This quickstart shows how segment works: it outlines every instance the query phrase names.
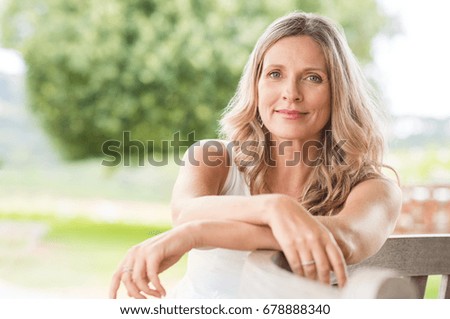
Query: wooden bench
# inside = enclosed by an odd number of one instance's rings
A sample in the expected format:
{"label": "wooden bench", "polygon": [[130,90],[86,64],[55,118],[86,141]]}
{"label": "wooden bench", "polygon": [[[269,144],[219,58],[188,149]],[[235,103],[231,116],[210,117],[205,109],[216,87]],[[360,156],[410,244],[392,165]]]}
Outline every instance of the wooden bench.
{"label": "wooden bench", "polygon": [[438,298],[450,299],[450,286],[449,282],[450,268],[450,234],[433,234],[429,235],[399,235],[391,236],[377,254],[369,258],[360,264],[350,267],[350,269],[365,267],[379,267],[393,269],[405,277],[409,277],[414,284],[420,297],[423,299],[427,282],[430,275],[442,275],[442,278]]}
{"label": "wooden bench", "polygon": [[342,289],[321,284],[292,274],[282,252],[270,251],[256,251],[251,253],[244,267],[241,283],[240,297],[245,298],[423,298],[427,281],[428,275],[442,275],[439,297],[448,299],[450,294],[449,282],[450,266],[450,234],[442,235],[401,235],[391,236],[377,254],[369,258],[360,264],[349,266],[349,280],[347,285]]}

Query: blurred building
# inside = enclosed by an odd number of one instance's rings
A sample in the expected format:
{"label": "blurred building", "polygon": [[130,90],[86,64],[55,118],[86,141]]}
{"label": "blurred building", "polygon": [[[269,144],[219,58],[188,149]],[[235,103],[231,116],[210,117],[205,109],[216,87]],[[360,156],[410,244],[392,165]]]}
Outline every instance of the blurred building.
{"label": "blurred building", "polygon": [[399,234],[406,233],[450,233],[450,184],[445,185],[415,186],[403,187],[403,202],[402,211],[398,221],[395,233]]}

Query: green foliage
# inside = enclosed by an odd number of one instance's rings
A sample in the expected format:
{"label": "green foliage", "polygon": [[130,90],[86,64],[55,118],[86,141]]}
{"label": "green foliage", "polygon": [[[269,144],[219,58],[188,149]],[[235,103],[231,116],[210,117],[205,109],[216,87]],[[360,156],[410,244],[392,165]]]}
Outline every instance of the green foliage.
{"label": "green foliage", "polygon": [[189,132],[195,131],[195,139],[215,136],[218,116],[233,94],[245,62],[257,38],[266,26],[277,17],[293,10],[320,12],[340,22],[344,27],[353,50],[363,63],[370,61],[371,40],[386,26],[386,18],[374,0],[345,0],[337,1],[317,0],[239,1],[161,0],[105,1],[83,0],[10,0],[3,18],[3,40],[6,45],[16,47],[23,53],[28,67],[27,80],[29,103],[66,158],[77,159],[101,155],[101,143],[111,139],[122,140],[123,131],[130,131],[134,140],[155,140],[155,146],[150,145],[149,150],[160,150],[160,140],[170,140],[175,132],[179,131],[182,137],[187,137]]}
{"label": "green foliage", "polygon": [[399,174],[401,183],[405,185],[444,184],[448,183],[450,176],[450,153],[449,149],[450,144],[446,143],[441,146],[430,145],[426,147],[405,149],[399,149],[391,152],[387,159],[390,165],[396,168]]}

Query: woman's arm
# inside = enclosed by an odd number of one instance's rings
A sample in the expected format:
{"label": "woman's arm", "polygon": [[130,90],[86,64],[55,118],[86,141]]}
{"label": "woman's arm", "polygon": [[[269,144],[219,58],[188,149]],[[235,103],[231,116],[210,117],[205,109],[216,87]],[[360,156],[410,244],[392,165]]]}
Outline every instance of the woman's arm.
{"label": "woman's arm", "polygon": [[276,250],[281,250],[281,248],[268,226],[257,225],[231,220],[201,220],[186,223],[181,226],[187,225],[193,239],[194,243],[194,248],[219,248],[250,251],[261,249]]}
{"label": "woman's arm", "polygon": [[225,145],[218,141],[204,141],[197,145],[193,145],[186,153],[183,159],[185,164],[181,167],[173,189],[171,204],[173,225],[178,225],[192,221],[205,219],[212,220],[236,220],[261,225],[267,224],[264,219],[267,211],[274,208],[271,204],[275,203],[277,195],[270,194],[251,196],[219,196],[225,183],[231,163]]}
{"label": "woman's arm", "polygon": [[[151,238],[131,248],[126,255],[113,276],[109,294],[110,298],[116,298],[121,281],[126,288],[130,297],[142,299],[148,295],[160,298],[165,295],[165,290],[159,279],[159,274],[174,264],[187,252],[194,248],[213,247],[231,249],[253,250],[261,248],[265,249],[280,250],[278,243],[274,238],[270,229],[265,226],[260,226],[234,221],[208,221],[204,220],[186,223],[166,232]],[[245,239],[241,234],[247,234]]]}
{"label": "woman's arm", "polygon": [[392,181],[385,179],[372,179],[362,182],[353,188],[349,195],[341,212],[334,216],[321,216],[316,218],[330,230],[343,252],[347,263],[352,264],[358,263],[369,257],[377,252],[392,233],[395,227],[396,222],[400,213],[402,196],[400,188]]}

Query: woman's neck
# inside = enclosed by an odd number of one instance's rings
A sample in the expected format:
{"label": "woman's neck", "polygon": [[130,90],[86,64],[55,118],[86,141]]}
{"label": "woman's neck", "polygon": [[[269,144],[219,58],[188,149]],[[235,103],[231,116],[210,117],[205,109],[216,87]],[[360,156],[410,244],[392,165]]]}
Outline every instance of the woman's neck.
{"label": "woman's neck", "polygon": [[296,197],[300,197],[309,178],[316,165],[320,155],[320,148],[317,141],[303,143],[299,141],[274,141],[271,146],[270,153],[270,166],[266,178],[266,182],[271,192],[276,193],[282,193]]}

